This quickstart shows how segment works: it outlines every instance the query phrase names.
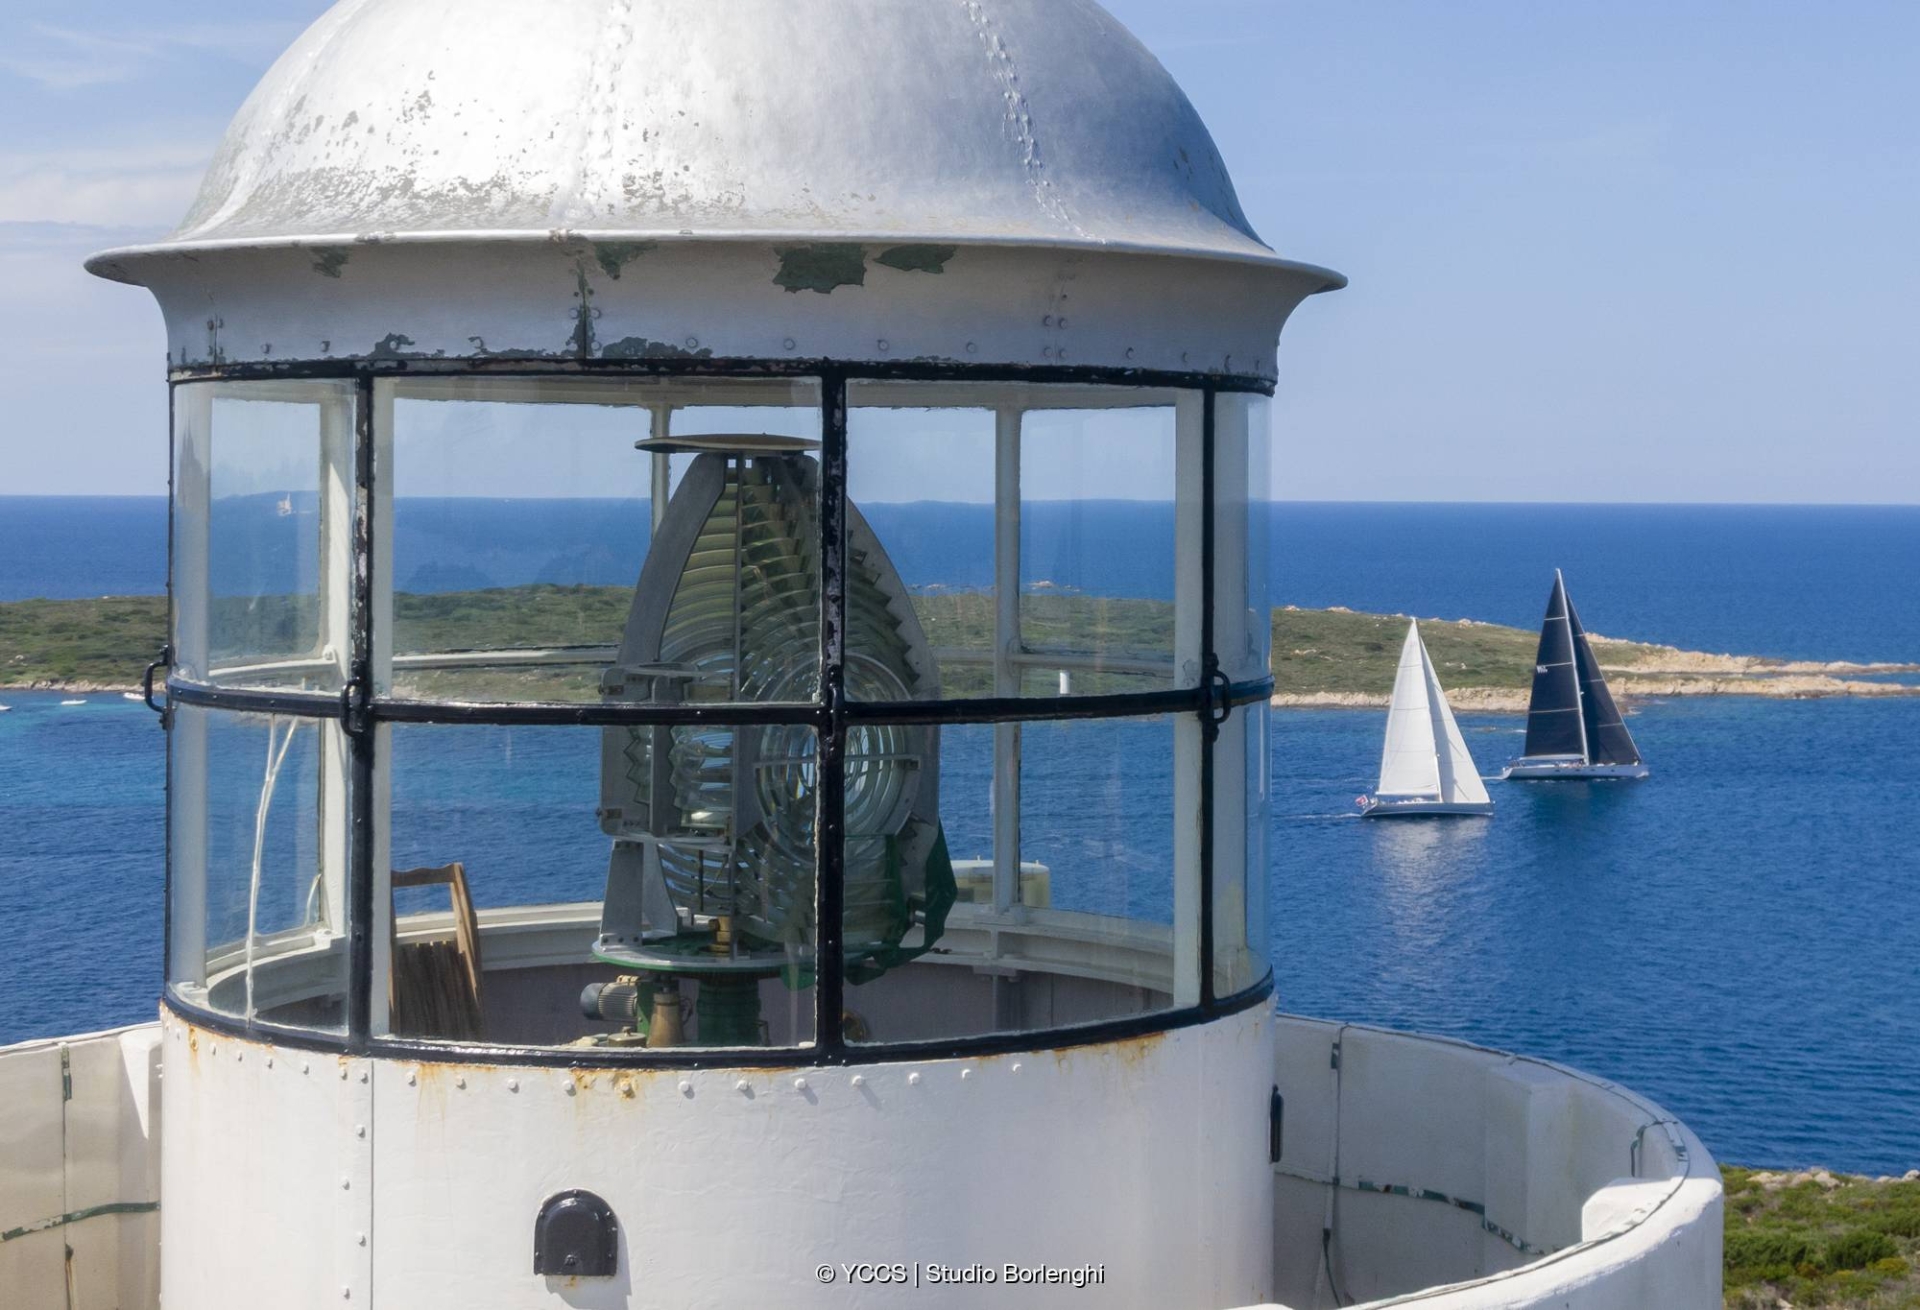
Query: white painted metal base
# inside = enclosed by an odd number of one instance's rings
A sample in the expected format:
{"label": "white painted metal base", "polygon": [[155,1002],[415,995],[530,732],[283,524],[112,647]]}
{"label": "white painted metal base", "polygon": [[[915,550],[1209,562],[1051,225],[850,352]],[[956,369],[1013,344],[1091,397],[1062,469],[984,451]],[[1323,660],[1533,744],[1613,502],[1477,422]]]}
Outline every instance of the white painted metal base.
{"label": "white painted metal base", "polygon": [[[1121,1042],[989,1057],[833,1067],[610,1071],[320,1056],[230,1040],[168,1016],[162,1023],[168,1113],[165,1120],[162,1301],[206,1310],[351,1304],[435,1310],[609,1310],[737,1304],[840,1310],[898,1300],[899,1287],[857,1281],[843,1265],[921,1266],[915,1305],[971,1307],[996,1294],[1017,1305],[1221,1307],[1263,1303],[1272,1297],[1272,1190],[1268,1146],[1273,1014],[1260,1006],[1213,1022]],[[542,1279],[532,1269],[534,1220],[544,1200],[572,1188],[603,1196],[620,1221],[620,1271],[613,1279]],[[1105,1267],[1099,1284],[988,1288],[929,1283],[931,1266]]]}
{"label": "white painted metal base", "polygon": [[[915,1304],[1217,1307],[1383,1305],[1417,1297],[1423,1310],[1718,1310],[1722,1188],[1705,1147],[1655,1104],[1577,1071],[1447,1040],[1255,1011],[1173,1033],[1059,1052],[832,1069],[622,1072],[374,1061],[232,1042],[164,1015],[163,1025],[0,1049],[0,1286],[21,1310],[151,1310],[159,1304],[163,1229],[166,1304],[202,1307],[663,1307],[693,1304],[893,1305],[903,1288],[846,1280],[841,1262],[920,1262]],[[606,1195],[622,1220],[621,1275],[613,1280],[537,1279],[530,1274],[532,1207],[570,1185]],[[927,1264],[1002,1265],[1105,1264],[1104,1281],[1084,1287],[929,1286]],[[1282,1094],[1280,1159],[1269,1164],[1269,1089]],[[157,1101],[164,1054],[166,1114]]]}

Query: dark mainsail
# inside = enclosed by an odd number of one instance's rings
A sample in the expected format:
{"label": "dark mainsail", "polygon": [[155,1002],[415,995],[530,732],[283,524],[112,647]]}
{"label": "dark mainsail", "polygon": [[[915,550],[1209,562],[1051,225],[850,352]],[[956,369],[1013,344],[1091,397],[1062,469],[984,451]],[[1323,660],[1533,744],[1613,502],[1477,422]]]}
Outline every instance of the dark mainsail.
{"label": "dark mainsail", "polygon": [[1586,633],[1572,604],[1567,600],[1568,625],[1572,636],[1589,764],[1639,764],[1641,760],[1635,744],[1625,724],[1594,656]]}
{"label": "dark mainsail", "polygon": [[1576,664],[1576,646],[1570,608],[1560,574],[1557,570],[1538,644],[1524,749],[1525,757],[1558,756],[1587,758],[1587,731],[1581,707],[1581,682]]}

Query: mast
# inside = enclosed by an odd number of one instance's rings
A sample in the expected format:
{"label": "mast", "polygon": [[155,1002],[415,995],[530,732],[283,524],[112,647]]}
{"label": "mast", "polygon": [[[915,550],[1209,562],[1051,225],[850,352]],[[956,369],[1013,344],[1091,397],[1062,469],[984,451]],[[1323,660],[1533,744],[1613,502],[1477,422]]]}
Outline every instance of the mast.
{"label": "mast", "polygon": [[1572,606],[1565,589],[1561,569],[1555,568],[1555,589],[1562,612],[1562,620],[1566,627],[1568,647],[1575,666],[1573,682],[1576,716],[1580,731],[1581,755],[1588,764],[1593,762],[1586,722],[1585,702],[1578,673],[1578,649],[1572,617]]}
{"label": "mast", "polygon": [[1411,623],[1409,640],[1418,645],[1422,676],[1427,695],[1427,705],[1434,745],[1440,799],[1447,802],[1456,798],[1455,771],[1448,737],[1450,720],[1439,683],[1423,639],[1418,636],[1417,620]]}

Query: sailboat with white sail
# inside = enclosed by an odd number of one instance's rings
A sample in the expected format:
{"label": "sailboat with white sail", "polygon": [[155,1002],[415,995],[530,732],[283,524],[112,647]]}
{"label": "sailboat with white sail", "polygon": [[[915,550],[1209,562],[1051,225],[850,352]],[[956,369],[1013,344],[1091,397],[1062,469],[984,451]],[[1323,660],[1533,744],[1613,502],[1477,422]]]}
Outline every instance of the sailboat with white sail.
{"label": "sailboat with white sail", "polygon": [[1456,723],[1415,621],[1411,621],[1403,648],[1392,695],[1378,785],[1373,795],[1361,799],[1364,817],[1491,814],[1494,807]]}
{"label": "sailboat with white sail", "polygon": [[1501,777],[1526,780],[1635,779],[1650,776],[1594,656],[1589,639],[1568,596],[1561,573],[1557,568],[1537,651],[1523,755],[1510,762]]}

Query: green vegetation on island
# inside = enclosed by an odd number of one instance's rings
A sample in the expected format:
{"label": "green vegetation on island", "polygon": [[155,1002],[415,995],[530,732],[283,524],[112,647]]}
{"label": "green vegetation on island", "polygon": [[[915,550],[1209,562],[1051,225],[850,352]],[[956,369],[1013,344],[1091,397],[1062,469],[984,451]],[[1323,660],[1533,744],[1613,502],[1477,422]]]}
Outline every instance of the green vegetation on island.
{"label": "green vegetation on island", "polygon": [[[131,688],[163,644],[165,601],[160,596],[0,603],[0,687]],[[631,599],[628,588],[544,585],[395,597],[396,648],[403,653],[617,645]],[[1273,667],[1279,704],[1384,705],[1392,686],[1407,616],[1285,607],[1273,613]],[[1898,694],[1913,688],[1855,677],[1896,671],[1896,666],[1817,665],[1681,651],[1669,647],[1595,638],[1596,652],[1618,691],[1628,696],[1733,693],[1773,695]],[[1073,673],[1073,691],[1085,693],[1146,689],[1163,683],[1154,674],[1124,671],[1125,662],[1170,663],[1175,615],[1167,602],[1038,591],[1022,596],[1023,640],[1031,650],[1097,653],[1122,662],[1123,671]],[[1537,633],[1474,620],[1421,619],[1423,635],[1442,682],[1458,709],[1522,709],[1532,673]],[[942,681],[948,695],[980,694],[989,687],[993,597],[977,591],[935,591],[914,596],[916,610],[930,643],[943,654]],[[316,624],[312,598],[222,598],[214,602],[215,658],[225,662],[277,657],[313,646]],[[416,691],[534,691],[542,682],[565,683],[569,700],[593,694],[594,674],[578,667],[413,675]],[[1037,665],[1027,670],[1028,692],[1044,694],[1057,683],[1058,671]]]}
{"label": "green vegetation on island", "polygon": [[26,600],[0,604],[0,687],[101,688],[134,687],[147,665],[157,657],[166,639],[166,599],[142,596],[73,600]]}
{"label": "green vegetation on island", "polygon": [[1846,1306],[1850,1310],[1920,1310],[1920,1178],[1920,1170],[1899,1179],[1835,1175],[1823,1170],[1777,1174],[1728,1166],[1722,1169],[1726,1192],[1724,1245],[1725,1303],[1729,1310],[1774,1310],[1778,1307]]}
{"label": "green vegetation on island", "polygon": [[[1275,611],[1273,661],[1277,690],[1283,695],[1346,695],[1383,698],[1390,693],[1406,632],[1407,616],[1360,613],[1338,608],[1319,610],[1285,608]],[[1421,619],[1422,636],[1443,686],[1451,693],[1484,689],[1524,695],[1530,689],[1539,633],[1480,622]],[[1649,649],[1631,643],[1596,642],[1596,654],[1609,664]]]}

